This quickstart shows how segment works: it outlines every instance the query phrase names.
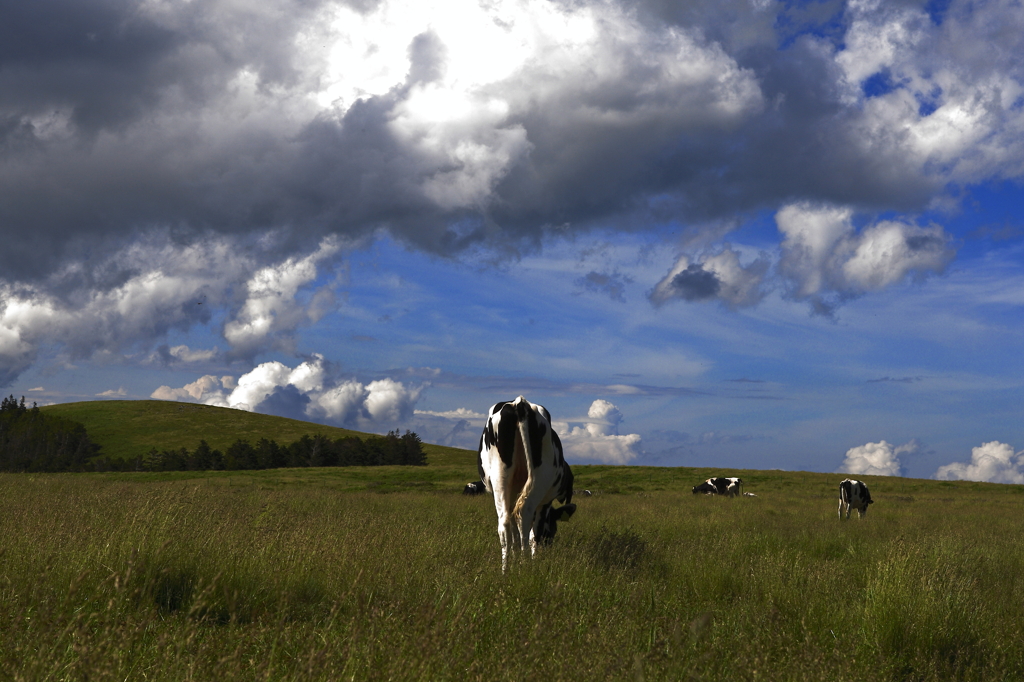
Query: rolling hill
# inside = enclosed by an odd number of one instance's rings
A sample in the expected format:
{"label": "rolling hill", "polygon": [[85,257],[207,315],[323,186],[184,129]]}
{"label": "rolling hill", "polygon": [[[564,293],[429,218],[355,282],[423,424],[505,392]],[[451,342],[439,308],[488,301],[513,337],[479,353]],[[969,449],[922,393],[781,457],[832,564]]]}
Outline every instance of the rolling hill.
{"label": "rolling hill", "polygon": [[[331,426],[234,409],[195,404],[153,400],[115,400],[111,401],[88,401],[53,405],[39,408],[46,413],[67,418],[83,424],[92,440],[102,446],[102,454],[112,458],[128,458],[144,454],[154,447],[160,450],[182,448],[194,449],[204,439],[212,448],[225,450],[239,438],[254,443],[261,438],[271,439],[284,446],[306,435],[322,434],[333,439],[349,436],[365,438],[375,435]],[[472,451],[424,443],[429,464],[469,464],[475,462],[476,456]]]}

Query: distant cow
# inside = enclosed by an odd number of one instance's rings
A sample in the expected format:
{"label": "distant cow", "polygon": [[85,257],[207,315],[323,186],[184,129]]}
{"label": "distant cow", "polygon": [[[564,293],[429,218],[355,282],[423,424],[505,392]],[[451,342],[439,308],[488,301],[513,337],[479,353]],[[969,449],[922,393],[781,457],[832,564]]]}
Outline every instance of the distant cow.
{"label": "distant cow", "polygon": [[742,480],[739,478],[713,477],[698,486],[693,487],[692,491],[695,494],[702,492],[708,494],[725,495],[731,497],[737,496],[741,494]]}
{"label": "distant cow", "polygon": [[[558,521],[568,520],[577,508],[571,501],[573,493],[573,474],[564,459],[560,440],[551,426],[550,414],[544,406],[532,404],[520,395],[515,401],[497,403],[491,407],[478,447],[478,468],[481,480],[489,491],[493,493],[498,520],[498,532],[502,550],[502,570],[506,570],[508,552],[518,546],[525,551],[528,544],[532,555],[536,552],[537,545],[549,543],[556,533]],[[555,500],[563,504],[553,508]]]}
{"label": "distant cow", "polygon": [[480,495],[487,492],[485,485],[482,481],[467,483],[462,492],[463,495]]}
{"label": "distant cow", "polygon": [[844,479],[840,484],[839,519],[843,518],[845,504],[845,518],[849,520],[850,514],[852,509],[856,509],[860,518],[866,514],[869,505],[873,503],[867,486],[862,482],[850,479]]}
{"label": "distant cow", "polygon": [[710,481],[706,481],[692,488],[692,494],[700,494],[700,493],[713,495],[717,494],[717,490],[714,485],[709,482]]}

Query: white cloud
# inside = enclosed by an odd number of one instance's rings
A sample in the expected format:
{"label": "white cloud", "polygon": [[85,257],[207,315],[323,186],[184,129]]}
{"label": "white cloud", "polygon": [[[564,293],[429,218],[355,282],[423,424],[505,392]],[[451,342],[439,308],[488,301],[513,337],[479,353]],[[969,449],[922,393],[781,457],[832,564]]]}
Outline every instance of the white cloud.
{"label": "white cloud", "polygon": [[224,325],[224,336],[235,352],[243,355],[255,352],[265,347],[268,339],[275,332],[290,331],[303,322],[315,321],[315,312],[295,304],[295,298],[300,288],[315,280],[318,272],[317,264],[336,254],[340,248],[339,241],[334,238],[325,238],[315,252],[301,259],[289,258],[277,265],[265,267],[255,272],[246,284],[247,292],[246,301],[233,320]]}
{"label": "white cloud", "polygon": [[341,423],[351,423],[357,421],[362,414],[363,406],[368,396],[368,391],[362,383],[354,380],[350,380],[342,383],[326,391],[314,399],[319,410],[327,419]]}
{"label": "white cloud", "polygon": [[186,345],[178,345],[169,348],[168,352],[170,356],[179,361],[184,363],[203,362],[211,360],[217,356],[218,350],[215,346],[213,349],[191,349]]}
{"label": "white cloud", "polygon": [[1011,445],[992,440],[972,449],[971,461],[967,463],[956,462],[939,467],[933,478],[941,480],[964,480],[1019,484],[1024,484],[1024,451],[1016,453]]}
{"label": "white cloud", "polygon": [[422,388],[411,388],[389,378],[370,382],[366,387],[367,396],[364,402],[365,411],[369,414],[371,421],[383,423],[394,422],[407,419],[413,414],[415,404],[419,398]]}
{"label": "white cloud", "polygon": [[396,425],[411,418],[420,395],[429,384],[412,387],[389,378],[373,381],[365,385],[353,379],[332,385],[327,375],[323,356],[316,354],[293,369],[278,361],[262,363],[239,377],[206,375],[181,388],[159,387],[150,396],[155,399],[196,401],[211,405],[254,411],[267,408],[268,400],[273,399],[272,409],[288,412],[287,416],[297,416],[355,427],[374,428],[379,425]]}
{"label": "white cloud", "polygon": [[621,411],[611,402],[602,399],[598,399],[593,401],[588,411],[588,416],[592,421],[585,425],[586,430],[593,436],[618,435],[618,426],[623,418]]}
{"label": "white cloud", "polygon": [[[555,421],[553,425],[560,436],[565,455],[569,459],[582,462],[595,462],[607,464],[628,464],[640,455],[639,447],[642,437],[638,434],[618,435],[618,426],[623,418],[621,411],[614,404],[598,398],[590,406],[587,419],[564,422]],[[584,426],[571,427],[571,422],[584,421]]]}
{"label": "white cloud", "polygon": [[906,453],[913,453],[919,448],[918,443],[914,441],[895,447],[884,440],[877,443],[870,443],[849,449],[846,454],[844,462],[836,472],[857,475],[895,476],[902,476],[906,470],[899,459],[899,455]]}
{"label": "white cloud", "polygon": [[341,117],[359,100],[408,88],[389,119],[389,130],[430,170],[419,185],[424,196],[443,209],[476,208],[491,202],[494,187],[513,167],[527,159],[533,147],[521,118],[535,112],[544,117],[555,111],[567,130],[601,127],[610,134],[633,135],[652,129],[707,129],[733,126],[764,105],[755,74],[741,67],[718,45],[705,40],[699,31],[678,27],[660,27],[640,21],[635,12],[613,3],[561,5],[539,0],[484,3],[460,0],[438,4],[396,0],[377,4],[369,11],[340,6],[326,38],[333,44],[326,73],[318,75],[324,88],[315,96],[325,109]]}
{"label": "white cloud", "polygon": [[[850,133],[867,155],[877,158],[882,172],[892,174],[910,173],[933,177],[941,182],[976,182],[992,177],[1019,177],[1024,159],[1024,113],[1018,103],[1023,91],[1024,72],[1015,56],[1024,48],[1024,19],[1015,3],[999,1],[964,9],[954,2],[945,13],[942,24],[937,26],[923,9],[882,2],[854,2],[847,5],[846,16],[850,22],[842,48],[835,56],[845,103],[860,113],[852,116]],[[884,78],[889,86],[881,93],[864,93],[862,85],[871,77]]]}
{"label": "white cloud", "polygon": [[454,410],[442,411],[415,410],[416,415],[428,416],[454,420],[459,420],[464,419],[468,420],[479,421],[482,428],[487,415],[485,413],[475,412],[470,409],[464,408],[458,408]]}
{"label": "white cloud", "polygon": [[783,207],[776,213],[776,223],[784,238],[778,270],[792,283],[792,295],[799,299],[820,300],[827,295],[852,296],[881,289],[903,281],[910,273],[920,278],[931,273],[941,273],[955,254],[949,246],[950,237],[938,226],[921,227],[893,221],[881,221],[856,232],[852,221],[853,213],[849,208],[798,203]]}
{"label": "white cloud", "polygon": [[[275,266],[256,268],[256,255],[238,252],[238,245],[229,238],[211,239],[184,246],[154,237],[144,242],[137,242],[111,255],[96,268],[127,273],[115,286],[77,286],[70,297],[60,298],[38,286],[8,284],[0,280],[0,385],[10,382],[33,362],[40,347],[49,344],[74,359],[88,358],[98,353],[110,354],[140,343],[157,343],[172,329],[184,330],[210,322],[215,312],[232,306],[232,289],[238,282],[247,281],[247,297],[235,318],[226,323],[223,331],[235,354],[246,355],[273,344],[276,336],[287,335],[298,326],[316,318],[315,301],[305,306],[295,298],[317,275],[317,264],[339,252],[337,240],[324,240],[315,252],[303,259],[289,258]],[[208,361],[216,357],[219,349],[192,349],[185,344],[162,349],[167,360],[191,363]],[[71,279],[81,276],[80,267],[69,264],[63,277]]]}
{"label": "white cloud", "polygon": [[[149,396],[154,399],[177,401],[194,401],[217,406],[228,406],[226,398],[222,389],[234,387],[234,378],[225,376],[220,379],[212,375],[206,375],[181,388],[176,389],[165,385],[158,388]],[[231,386],[226,380],[230,380]]]}
{"label": "white cloud", "polygon": [[112,389],[95,394],[101,397],[121,397],[127,395],[127,391],[122,387],[116,389]]}

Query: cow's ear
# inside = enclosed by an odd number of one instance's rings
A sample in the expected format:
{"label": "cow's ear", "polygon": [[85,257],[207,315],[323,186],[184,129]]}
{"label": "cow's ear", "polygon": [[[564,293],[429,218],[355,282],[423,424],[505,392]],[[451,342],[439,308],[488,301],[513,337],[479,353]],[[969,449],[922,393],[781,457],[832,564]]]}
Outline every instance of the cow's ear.
{"label": "cow's ear", "polygon": [[571,503],[560,506],[560,507],[552,512],[556,521],[561,521],[568,520],[573,515],[576,510],[576,504]]}

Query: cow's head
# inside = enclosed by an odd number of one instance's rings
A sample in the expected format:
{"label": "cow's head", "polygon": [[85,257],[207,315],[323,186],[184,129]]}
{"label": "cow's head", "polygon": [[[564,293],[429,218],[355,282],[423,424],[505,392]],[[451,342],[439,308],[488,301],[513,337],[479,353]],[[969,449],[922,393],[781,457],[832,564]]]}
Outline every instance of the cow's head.
{"label": "cow's head", "polygon": [[544,506],[539,513],[539,519],[536,526],[535,537],[539,544],[550,544],[556,534],[558,521],[566,521],[573,515],[576,510],[576,504],[571,503],[560,506],[556,508],[549,504]]}

